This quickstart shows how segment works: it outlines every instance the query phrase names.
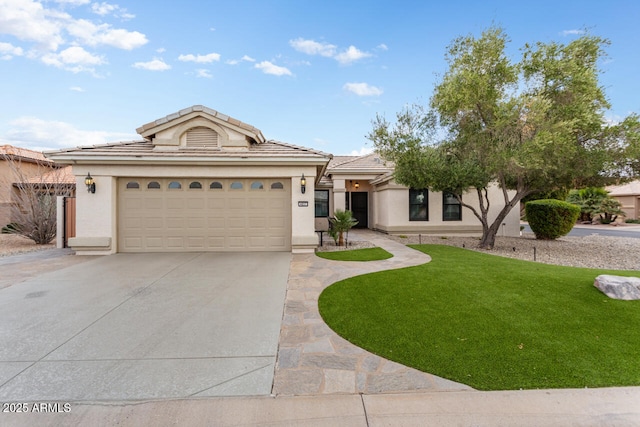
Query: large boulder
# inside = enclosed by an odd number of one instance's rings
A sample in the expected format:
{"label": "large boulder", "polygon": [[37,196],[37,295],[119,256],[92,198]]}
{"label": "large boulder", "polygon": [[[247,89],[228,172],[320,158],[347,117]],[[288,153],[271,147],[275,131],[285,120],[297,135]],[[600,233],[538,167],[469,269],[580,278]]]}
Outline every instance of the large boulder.
{"label": "large boulder", "polygon": [[594,286],[609,297],[614,299],[627,300],[640,300],[640,278],[632,277],[626,277],[610,275],[600,275],[595,278]]}

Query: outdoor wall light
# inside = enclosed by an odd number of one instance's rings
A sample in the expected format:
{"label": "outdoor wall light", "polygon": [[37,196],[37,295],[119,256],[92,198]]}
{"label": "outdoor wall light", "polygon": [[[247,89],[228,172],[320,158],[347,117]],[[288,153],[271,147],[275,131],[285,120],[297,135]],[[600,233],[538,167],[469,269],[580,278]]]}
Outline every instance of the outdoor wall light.
{"label": "outdoor wall light", "polygon": [[356,188],[354,189],[359,189],[359,183],[357,180],[354,186]]}
{"label": "outdoor wall light", "polygon": [[85,178],[85,184],[87,187],[87,191],[90,193],[95,193],[96,189],[96,186],[93,177],[92,178],[89,172],[88,174]]}
{"label": "outdoor wall light", "polygon": [[306,177],[305,179],[304,175],[303,173],[300,182],[302,195],[303,194],[306,192]]}

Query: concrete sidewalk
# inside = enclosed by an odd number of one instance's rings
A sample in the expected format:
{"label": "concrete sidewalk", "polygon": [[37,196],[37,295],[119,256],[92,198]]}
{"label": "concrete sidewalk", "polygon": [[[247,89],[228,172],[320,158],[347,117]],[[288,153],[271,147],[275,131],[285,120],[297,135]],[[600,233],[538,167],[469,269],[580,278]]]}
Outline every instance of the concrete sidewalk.
{"label": "concrete sidewalk", "polygon": [[[356,394],[291,397],[208,398],[204,399],[151,401],[145,402],[71,403],[66,413],[1,413],[0,420],[3,426],[57,426],[62,425],[113,426],[184,426],[356,426],[360,427],[391,426],[510,426],[640,426],[640,387],[628,388],[486,392],[441,392],[365,395]],[[58,402],[62,412],[63,404]]]}

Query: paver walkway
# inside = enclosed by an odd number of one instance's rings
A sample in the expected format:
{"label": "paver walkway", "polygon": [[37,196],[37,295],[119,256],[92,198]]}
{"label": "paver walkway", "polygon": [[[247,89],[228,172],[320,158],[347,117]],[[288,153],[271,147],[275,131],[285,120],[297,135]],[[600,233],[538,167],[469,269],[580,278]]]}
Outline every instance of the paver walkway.
{"label": "paver walkway", "polygon": [[281,330],[273,391],[274,395],[303,395],[345,393],[384,393],[404,391],[448,391],[473,390],[468,386],[415,370],[372,354],[350,343],[333,332],[321,319],[317,304],[320,293],[328,286],[340,280],[362,274],[419,265],[431,261],[428,256],[389,239],[383,235],[369,230],[351,230],[350,241],[367,240],[393,254],[392,258],[386,260],[365,262],[349,262],[325,260],[313,254],[294,254],[290,269],[283,320]]}

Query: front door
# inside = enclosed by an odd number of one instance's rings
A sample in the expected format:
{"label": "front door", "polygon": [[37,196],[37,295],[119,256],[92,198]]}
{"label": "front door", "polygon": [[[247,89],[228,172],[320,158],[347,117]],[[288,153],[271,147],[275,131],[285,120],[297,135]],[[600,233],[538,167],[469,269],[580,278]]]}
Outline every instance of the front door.
{"label": "front door", "polygon": [[368,228],[368,192],[351,192],[351,208],[354,218],[358,220],[358,224],[354,227],[359,228]]}

